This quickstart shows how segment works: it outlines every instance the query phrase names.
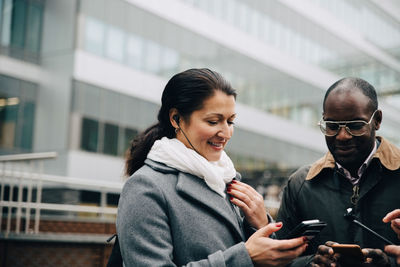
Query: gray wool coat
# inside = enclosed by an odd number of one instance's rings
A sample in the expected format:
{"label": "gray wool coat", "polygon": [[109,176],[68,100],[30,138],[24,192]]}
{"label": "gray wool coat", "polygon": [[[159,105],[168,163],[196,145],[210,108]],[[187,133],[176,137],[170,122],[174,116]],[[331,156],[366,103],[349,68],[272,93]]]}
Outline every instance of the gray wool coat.
{"label": "gray wool coat", "polygon": [[124,266],[253,266],[244,244],[248,231],[244,229],[248,227],[243,221],[237,209],[229,201],[213,191],[205,184],[204,180],[190,174],[184,173],[160,163],[147,159],[144,166],[137,171],[129,178],[124,186],[119,200],[117,220],[117,230]]}

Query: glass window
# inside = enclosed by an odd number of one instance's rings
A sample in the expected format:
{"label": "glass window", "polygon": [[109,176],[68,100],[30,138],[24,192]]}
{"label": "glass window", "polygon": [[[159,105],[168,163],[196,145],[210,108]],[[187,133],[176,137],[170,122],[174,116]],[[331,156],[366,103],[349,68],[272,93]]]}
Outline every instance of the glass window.
{"label": "glass window", "polygon": [[123,143],[122,146],[120,154],[123,155],[124,155],[126,150],[130,148],[131,141],[138,135],[138,131],[134,129],[129,128],[125,128],[124,131]]}
{"label": "glass window", "polygon": [[104,155],[105,154],[112,155],[117,155],[118,151],[118,126],[112,124],[106,123],[105,122],[104,131],[103,150]]}
{"label": "glass window", "polygon": [[143,51],[143,40],[140,36],[132,35],[128,37],[128,38],[126,50],[127,56],[127,64],[132,67],[137,69],[141,69],[142,65],[142,63],[143,57],[142,59]]}
{"label": "glass window", "polygon": [[0,99],[0,147],[3,149],[10,150],[14,148],[16,144],[17,140],[16,136],[17,134],[17,127],[18,111],[19,107],[18,103],[14,100],[19,98],[12,97],[14,98],[8,98],[3,95]]}
{"label": "glass window", "polygon": [[236,8],[236,1],[234,0],[231,1],[226,3],[226,13],[225,11],[226,17],[226,21],[230,24],[234,25],[236,20],[235,10]]}
{"label": "glass window", "polygon": [[81,148],[84,150],[93,152],[97,152],[98,140],[99,125],[98,121],[86,118],[83,118],[82,123],[81,144]]}
{"label": "glass window", "polygon": [[27,22],[27,26],[28,28],[26,34],[26,49],[31,52],[38,53],[40,50],[41,31],[42,25],[42,21],[43,11],[42,6],[35,3],[31,3],[29,7]]}
{"label": "glass window", "polygon": [[162,70],[162,75],[167,76],[165,77],[170,77],[177,72],[177,70],[179,63],[179,56],[178,52],[172,49],[165,47],[163,50],[161,66]]}
{"label": "glass window", "polygon": [[99,55],[103,55],[104,36],[105,28],[104,24],[100,21],[93,18],[88,17],[86,21],[85,36],[85,50],[86,50],[95,54]]}
{"label": "glass window", "polygon": [[2,26],[1,31],[1,43],[3,46],[7,46],[10,44],[11,28],[12,8],[12,0],[4,0],[4,5],[2,11],[2,20],[0,20],[1,26]]}
{"label": "glass window", "polygon": [[1,26],[1,22],[3,17],[3,12],[2,14],[3,10],[3,4],[4,0],[0,0],[0,24]]}
{"label": "glass window", "polygon": [[11,38],[11,46],[19,48],[23,48],[25,43],[25,36],[26,14],[27,10],[26,12],[27,7],[26,6],[26,2],[22,0],[14,0],[14,3],[12,11],[11,30],[12,33]]}
{"label": "glass window", "polygon": [[36,99],[37,85],[5,76],[0,75],[0,153],[30,152],[32,148],[33,131],[35,112],[35,103]]}
{"label": "glass window", "polygon": [[117,61],[122,62],[123,58],[123,54],[124,48],[123,50],[124,42],[124,35],[123,31],[115,27],[109,26],[108,29],[107,33],[106,48],[106,56],[112,59]]}
{"label": "glass window", "polygon": [[21,136],[21,140],[20,147],[24,150],[28,151],[32,148],[33,132],[34,118],[35,104],[32,102],[26,102],[23,108],[23,116]]}
{"label": "glass window", "polygon": [[145,51],[144,66],[144,70],[154,73],[158,73],[160,69],[161,51],[161,47],[159,44],[149,40],[146,42]]}

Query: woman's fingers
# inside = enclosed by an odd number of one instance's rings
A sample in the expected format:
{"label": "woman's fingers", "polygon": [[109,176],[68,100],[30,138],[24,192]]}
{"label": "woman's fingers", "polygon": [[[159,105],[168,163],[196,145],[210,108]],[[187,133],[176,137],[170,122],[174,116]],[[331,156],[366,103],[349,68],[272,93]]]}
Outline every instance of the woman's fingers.
{"label": "woman's fingers", "polygon": [[231,202],[240,208],[243,212],[246,218],[250,225],[258,229],[269,223],[268,222],[268,218],[267,216],[263,197],[254,189],[250,186],[244,183],[235,180],[227,187],[227,192],[231,197]]}
{"label": "woman's fingers", "polygon": [[255,205],[263,204],[263,197],[254,189],[250,186],[244,183],[234,180],[228,187],[227,191],[232,197],[236,198],[246,205],[247,205],[247,207],[251,208]]}

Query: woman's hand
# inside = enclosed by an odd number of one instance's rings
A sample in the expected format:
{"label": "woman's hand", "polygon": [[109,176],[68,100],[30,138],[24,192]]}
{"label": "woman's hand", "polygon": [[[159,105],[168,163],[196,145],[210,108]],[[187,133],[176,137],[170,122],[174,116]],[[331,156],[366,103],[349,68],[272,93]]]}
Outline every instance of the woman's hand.
{"label": "woman's hand", "polygon": [[240,208],[243,212],[248,223],[254,228],[259,229],[265,226],[269,223],[266,210],[264,204],[264,199],[255,189],[248,185],[239,181],[233,180],[231,184],[228,185],[227,192],[231,197],[231,202]]}
{"label": "woman's hand", "polygon": [[269,238],[272,233],[277,231],[282,228],[282,223],[271,223],[255,232],[247,241],[245,244],[247,250],[253,262],[257,267],[258,265],[265,266],[284,266],[300,255],[304,252],[307,246],[306,239],[302,237],[286,240],[277,240]]}

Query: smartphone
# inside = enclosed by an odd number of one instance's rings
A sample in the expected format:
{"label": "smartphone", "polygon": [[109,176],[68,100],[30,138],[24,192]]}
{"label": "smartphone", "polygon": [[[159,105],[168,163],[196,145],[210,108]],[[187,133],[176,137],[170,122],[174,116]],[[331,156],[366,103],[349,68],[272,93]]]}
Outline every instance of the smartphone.
{"label": "smartphone", "polygon": [[360,246],[355,244],[335,244],[331,246],[333,247],[332,248],[335,253],[339,253],[344,260],[347,259],[362,261],[364,260],[364,255],[361,250]]}
{"label": "smartphone", "polygon": [[313,220],[309,220],[303,221],[294,228],[284,239],[289,239],[304,236],[310,239],[317,235],[318,233],[328,224],[324,222],[317,219]]}

